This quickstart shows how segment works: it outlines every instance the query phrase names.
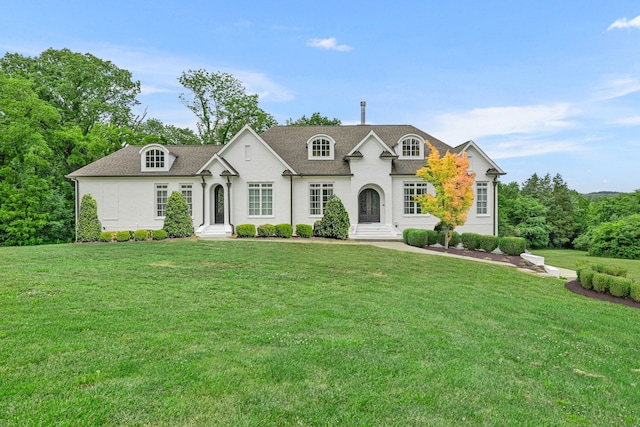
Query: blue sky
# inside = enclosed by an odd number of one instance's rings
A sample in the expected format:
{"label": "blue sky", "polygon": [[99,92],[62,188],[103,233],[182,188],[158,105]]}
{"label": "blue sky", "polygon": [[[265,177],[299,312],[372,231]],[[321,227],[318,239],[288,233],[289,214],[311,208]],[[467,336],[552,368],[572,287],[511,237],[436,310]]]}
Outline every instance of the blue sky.
{"label": "blue sky", "polygon": [[281,122],[317,112],[348,124],[360,123],[360,101],[366,100],[368,124],[412,124],[453,146],[472,139],[507,172],[503,182],[522,182],[533,174],[560,173],[571,188],[583,192],[610,190],[629,192],[640,188],[640,5],[637,1],[540,0],[536,1],[323,1],[120,1],[100,2],[63,0],[52,2],[24,0],[3,6],[0,16],[0,56],[9,51],[33,56],[50,47],[88,52],[128,70],[142,85],[140,113],[146,106],[149,116],[182,127],[195,127],[195,117],[177,98],[183,90],[177,80],[182,71],[193,69],[230,72],[244,83],[249,92],[260,94],[260,106]]}

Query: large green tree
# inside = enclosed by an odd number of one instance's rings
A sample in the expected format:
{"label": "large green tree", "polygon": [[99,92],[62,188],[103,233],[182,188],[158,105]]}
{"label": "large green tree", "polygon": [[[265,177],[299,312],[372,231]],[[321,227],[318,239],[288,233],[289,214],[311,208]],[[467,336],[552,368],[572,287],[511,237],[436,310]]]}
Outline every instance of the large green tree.
{"label": "large green tree", "polygon": [[294,121],[293,119],[287,119],[286,124],[288,126],[304,126],[323,125],[327,125],[336,126],[341,125],[341,121],[337,118],[330,119],[326,116],[322,116],[319,112],[315,112],[308,118],[304,115],[298,119]]}
{"label": "large green tree", "polygon": [[225,144],[245,125],[250,125],[256,132],[260,133],[278,124],[274,118],[259,107],[259,98],[257,94],[247,94],[242,82],[230,74],[222,72],[211,73],[203,69],[184,71],[178,80],[189,92],[180,94],[181,101],[198,117],[197,130],[203,144]]}

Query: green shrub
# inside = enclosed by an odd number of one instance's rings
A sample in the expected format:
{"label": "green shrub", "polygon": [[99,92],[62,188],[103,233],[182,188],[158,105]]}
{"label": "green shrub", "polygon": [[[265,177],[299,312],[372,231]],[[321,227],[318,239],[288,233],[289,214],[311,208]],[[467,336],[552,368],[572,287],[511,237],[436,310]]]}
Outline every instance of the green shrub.
{"label": "green shrub", "polygon": [[464,248],[470,250],[475,250],[480,248],[481,241],[482,235],[475,233],[462,233],[460,237],[461,237],[461,241]]}
{"label": "green shrub", "polygon": [[437,244],[439,239],[439,233],[434,230],[427,230],[427,246],[429,246]]}
{"label": "green shrub", "polygon": [[313,236],[316,237],[323,237],[323,233],[322,228],[323,228],[323,224],[321,220],[318,220],[314,222],[313,231]]}
{"label": "green shrub", "polygon": [[421,248],[427,246],[428,236],[428,230],[417,229],[413,229],[408,233],[407,240],[408,245]]}
{"label": "green shrub", "polygon": [[162,229],[158,230],[153,230],[152,233],[152,239],[155,240],[163,240],[167,238],[167,234],[166,230]]}
{"label": "green shrub", "polygon": [[593,285],[593,289],[601,293],[607,293],[610,288],[611,279],[614,277],[603,273],[595,272],[592,281]]}
{"label": "green shrub", "polygon": [[503,237],[499,239],[499,243],[498,247],[504,254],[511,255],[519,255],[525,252],[526,248],[526,239],[519,237]]}
{"label": "green shrub", "polygon": [[241,224],[236,227],[236,232],[237,236],[241,238],[248,237],[255,237],[256,235],[256,228],[254,224]]}
{"label": "green shrub", "polygon": [[136,230],[134,234],[134,240],[139,241],[143,241],[147,240],[148,236],[148,231],[146,230]]}
{"label": "green shrub", "polygon": [[264,224],[257,227],[257,232],[259,237],[272,237],[276,236],[276,228],[274,225],[270,224]]}
{"label": "green shrub", "polygon": [[350,223],[348,214],[342,202],[338,196],[332,194],[327,201],[324,210],[324,215],[320,223],[316,222],[318,226],[314,228],[314,235],[322,237],[340,239],[347,239],[349,230]]}
{"label": "green shrub", "polygon": [[293,234],[293,227],[289,224],[277,224],[276,227],[276,236],[282,238],[290,238]]}
{"label": "green shrub", "polygon": [[630,297],[635,301],[640,302],[640,282],[632,282],[630,286]]}
{"label": "green shrub", "polygon": [[483,235],[481,238],[480,244],[480,248],[482,249],[486,252],[492,252],[498,247],[499,243],[499,237],[491,235]]}
{"label": "green shrub", "polygon": [[403,243],[408,244],[408,234],[414,230],[416,229],[412,228],[407,228],[403,230],[403,231],[402,237]]}
{"label": "green shrub", "polygon": [[640,259],[640,214],[636,213],[622,218],[614,222],[604,222],[589,230],[590,236],[588,254],[593,256],[623,258],[628,259]]}
{"label": "green shrub", "polygon": [[191,237],[194,233],[193,222],[189,211],[189,207],[184,197],[181,193],[174,191],[167,200],[166,209],[166,214],[163,227],[167,232],[168,237],[176,238]]}
{"label": "green shrub", "polygon": [[609,292],[614,296],[625,298],[629,296],[631,288],[632,281],[624,277],[616,276],[610,276],[610,285]]}
{"label": "green shrub", "polygon": [[583,288],[588,289],[593,289],[593,278],[596,273],[593,269],[589,268],[584,268],[586,269],[582,269],[579,278],[580,283]]}
{"label": "green shrub", "polygon": [[112,232],[109,232],[105,231],[100,233],[99,241],[104,242],[111,242],[113,238],[113,236]]}
{"label": "green shrub", "polygon": [[82,198],[79,209],[77,229],[77,240],[81,242],[94,242],[99,240],[102,227],[97,214],[97,203],[90,194],[85,194]]}
{"label": "green shrub", "polygon": [[130,240],[131,236],[130,232],[128,231],[119,231],[117,232],[116,233],[115,238],[117,242],[126,242]]}
{"label": "green shrub", "polygon": [[[454,248],[461,242],[461,238],[460,234],[454,231],[450,233],[450,239],[448,243],[448,246]],[[445,246],[445,232],[443,231],[433,231],[436,233],[437,237],[437,243],[442,244],[440,245]]]}
{"label": "green shrub", "polygon": [[595,264],[591,266],[594,271],[614,276],[626,277],[627,270],[621,267],[599,264]]}
{"label": "green shrub", "polygon": [[309,238],[313,236],[313,227],[307,224],[297,224],[296,227],[296,234],[298,237],[305,238]]}

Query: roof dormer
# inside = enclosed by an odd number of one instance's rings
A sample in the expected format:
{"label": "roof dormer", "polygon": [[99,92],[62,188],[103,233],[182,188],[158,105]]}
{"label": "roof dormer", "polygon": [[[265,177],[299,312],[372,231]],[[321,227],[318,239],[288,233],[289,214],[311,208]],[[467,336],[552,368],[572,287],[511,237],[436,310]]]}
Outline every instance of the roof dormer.
{"label": "roof dormer", "polygon": [[335,149],[334,151],[335,142],[332,138],[326,135],[322,134],[320,135],[316,135],[310,138],[307,142],[308,156],[308,160],[334,160]]}
{"label": "roof dormer", "polygon": [[176,157],[169,152],[168,148],[162,145],[153,143],[155,144],[149,144],[143,147],[139,152],[141,160],[141,172],[166,172],[170,170]]}
{"label": "roof dormer", "polygon": [[420,136],[416,135],[406,135],[401,138],[396,146],[396,152],[400,159],[407,159],[405,160],[414,159],[424,159],[424,152],[425,142]]}

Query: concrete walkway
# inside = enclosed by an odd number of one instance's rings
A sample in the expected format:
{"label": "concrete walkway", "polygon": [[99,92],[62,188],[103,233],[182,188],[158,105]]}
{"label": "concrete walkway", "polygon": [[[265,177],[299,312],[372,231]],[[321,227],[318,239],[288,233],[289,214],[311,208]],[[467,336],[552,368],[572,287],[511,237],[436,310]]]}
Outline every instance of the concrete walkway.
{"label": "concrete walkway", "polygon": [[[367,244],[382,248],[402,251],[434,255],[445,256],[493,264],[513,267],[523,272],[538,274],[542,276],[553,277],[547,273],[533,273],[532,270],[518,268],[513,264],[475,258],[461,256],[459,255],[434,251],[428,251],[396,241],[358,241],[359,244]],[[575,280],[577,276],[575,271],[563,268],[555,267],[560,271],[560,277],[568,281]]]}

